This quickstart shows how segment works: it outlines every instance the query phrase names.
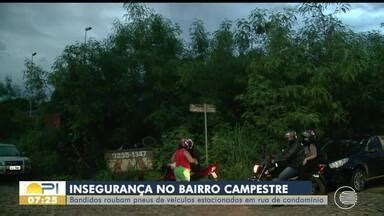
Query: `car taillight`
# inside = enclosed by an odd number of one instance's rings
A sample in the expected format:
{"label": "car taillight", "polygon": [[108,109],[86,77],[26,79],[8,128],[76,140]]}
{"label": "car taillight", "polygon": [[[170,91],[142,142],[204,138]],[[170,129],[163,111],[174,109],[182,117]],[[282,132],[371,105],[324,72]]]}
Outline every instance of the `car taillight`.
{"label": "car taillight", "polygon": [[319,173],[323,173],[325,171],[326,165],[327,164],[319,164]]}

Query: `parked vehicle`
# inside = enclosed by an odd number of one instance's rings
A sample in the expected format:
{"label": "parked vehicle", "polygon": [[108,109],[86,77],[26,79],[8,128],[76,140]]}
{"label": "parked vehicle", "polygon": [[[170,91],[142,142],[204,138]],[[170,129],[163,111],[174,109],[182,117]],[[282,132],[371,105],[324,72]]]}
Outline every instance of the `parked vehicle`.
{"label": "parked vehicle", "polygon": [[336,186],[348,185],[361,192],[365,187],[367,181],[379,178],[384,177],[384,136],[365,136],[349,139],[342,139],[330,141],[320,149],[321,161],[327,164],[326,170],[324,176],[331,185]]}
{"label": "parked vehicle", "polygon": [[0,177],[5,177],[9,176],[18,177],[24,177],[31,173],[31,163],[29,158],[22,155],[16,147],[15,145],[9,144],[0,144]]}

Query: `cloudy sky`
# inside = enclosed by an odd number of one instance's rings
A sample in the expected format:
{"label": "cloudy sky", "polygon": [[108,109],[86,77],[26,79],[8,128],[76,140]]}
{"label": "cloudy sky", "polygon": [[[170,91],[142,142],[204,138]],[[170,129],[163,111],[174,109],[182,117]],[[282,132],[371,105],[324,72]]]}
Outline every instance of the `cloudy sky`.
{"label": "cloudy sky", "polygon": [[[84,27],[92,26],[92,30],[87,33],[87,37],[98,40],[104,40],[111,32],[112,24],[115,19],[123,20],[124,10],[121,3],[0,3],[0,81],[4,80],[5,76],[9,76],[18,86],[23,84],[22,74],[25,58],[31,58],[32,52],[38,52],[33,61],[49,71],[56,57],[60,55],[66,45],[84,41]],[[224,19],[233,20],[248,16],[251,10],[258,8],[277,10],[286,7],[294,7],[298,4],[288,3],[165,3],[152,3],[147,5],[166,17],[179,24],[183,31],[182,37],[187,38],[189,26],[195,18],[203,20],[206,27],[209,31],[214,31]],[[380,23],[384,21],[384,3],[360,3],[351,5],[351,11],[338,17],[356,31],[380,30]]]}

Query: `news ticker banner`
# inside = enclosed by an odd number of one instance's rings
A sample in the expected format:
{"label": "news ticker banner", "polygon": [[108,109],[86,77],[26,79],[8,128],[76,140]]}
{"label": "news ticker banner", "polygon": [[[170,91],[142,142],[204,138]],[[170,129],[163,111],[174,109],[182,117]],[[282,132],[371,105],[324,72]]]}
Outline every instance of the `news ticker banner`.
{"label": "news ticker banner", "polygon": [[19,204],[22,205],[328,205],[328,195],[311,195],[312,191],[312,186],[310,181],[267,181],[263,182],[247,181],[230,181],[180,182],[148,181],[140,182],[117,181],[19,181]]}

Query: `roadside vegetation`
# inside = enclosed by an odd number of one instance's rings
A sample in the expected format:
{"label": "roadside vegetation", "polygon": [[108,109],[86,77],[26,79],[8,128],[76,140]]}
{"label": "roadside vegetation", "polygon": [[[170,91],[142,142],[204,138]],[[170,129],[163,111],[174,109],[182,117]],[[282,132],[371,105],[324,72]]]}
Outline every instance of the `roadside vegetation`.
{"label": "roadside vegetation", "polygon": [[[247,177],[252,162],[267,152],[276,152],[285,144],[281,136],[286,129],[301,131],[307,128],[315,129],[322,143],[331,138],[359,134],[375,134],[384,132],[384,64],[384,37],[379,31],[356,32],[336,18],[339,13],[349,13],[349,4],[325,4],[311,3],[301,4],[298,8],[276,11],[255,9],[246,17],[236,20],[224,20],[216,31],[208,32],[202,20],[195,20],[189,29],[190,37],[188,41],[183,41],[178,24],[154,12],[144,4],[126,4],[125,20],[115,22],[109,37],[102,41],[89,40],[86,44],[80,42],[67,45],[48,72],[31,61],[25,60],[25,93],[21,94],[19,88],[8,79],[0,83],[0,143],[13,142],[32,158],[36,176],[46,176],[50,178],[87,178],[112,179],[112,175],[105,167],[104,152],[124,145],[132,147],[146,136],[152,136],[158,140],[158,144],[154,146],[156,169],[167,162],[181,137],[190,137],[194,140],[202,162],[205,158],[203,115],[189,111],[189,104],[214,104],[218,112],[208,115],[209,160],[219,163],[221,177],[227,179],[239,179]],[[60,120],[59,126],[49,126],[50,116]],[[155,179],[158,172],[145,173],[147,178]],[[29,118],[29,106],[31,100],[33,115]],[[131,173],[126,178],[136,176]]]}

